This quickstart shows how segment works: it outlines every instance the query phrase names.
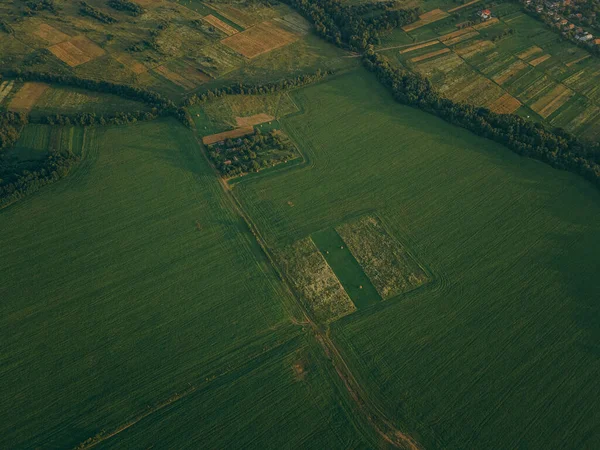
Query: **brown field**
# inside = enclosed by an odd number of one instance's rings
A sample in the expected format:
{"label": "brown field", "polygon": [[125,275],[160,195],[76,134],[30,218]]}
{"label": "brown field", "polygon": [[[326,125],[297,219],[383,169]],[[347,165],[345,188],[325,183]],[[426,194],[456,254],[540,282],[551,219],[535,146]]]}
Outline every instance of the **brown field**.
{"label": "brown field", "polygon": [[411,24],[407,25],[401,28],[406,32],[411,31],[426,25],[440,20],[445,18],[450,15],[446,12],[439,9],[435,9],[419,16],[419,20]]}
{"label": "brown field", "polygon": [[124,65],[130,70],[134,73],[138,75],[147,72],[148,68],[136,60],[126,53],[115,54],[114,57],[117,61]]}
{"label": "brown field", "polygon": [[423,75],[430,76],[435,72],[442,72],[447,74],[458,67],[465,64],[465,61],[452,51],[440,57],[431,59],[420,63],[416,65],[416,69]]}
{"label": "brown field", "polygon": [[529,61],[529,64],[535,67],[536,66],[549,59],[552,56],[549,54],[545,54],[531,61]]}
{"label": "brown field", "polygon": [[158,73],[170,81],[179,86],[187,90],[190,90],[196,87],[196,85],[179,74],[171,70],[164,65],[162,65],[155,68],[154,71]]}
{"label": "brown field", "polygon": [[14,80],[10,80],[12,81],[5,81],[0,83],[0,105],[4,100],[10,93],[11,92],[14,85]]}
{"label": "brown field", "polygon": [[517,54],[517,57],[524,60],[537,53],[539,53],[543,51],[540,47],[534,46],[530,47],[530,48],[519,54]]}
{"label": "brown field", "polygon": [[223,39],[221,43],[240,54],[250,59],[286,45],[297,40],[298,36],[290,32],[284,30],[273,22],[267,21],[246,30],[233,36]]}
{"label": "brown field", "polygon": [[54,55],[71,67],[75,67],[90,61],[105,54],[104,50],[98,46],[92,41],[83,35],[79,35],[69,40],[52,46],[48,48]]}
{"label": "brown field", "polygon": [[210,7],[215,10],[219,13],[224,17],[236,24],[244,28],[248,28],[265,19],[256,18],[255,16],[246,13],[230,5],[225,3],[221,3],[217,4],[211,3]]}
{"label": "brown field", "polygon": [[414,46],[402,50],[398,53],[402,54],[414,51],[419,49],[428,47],[439,43],[439,41],[435,40],[433,41],[432,41],[421,44]]}
{"label": "brown field", "polygon": [[450,49],[446,48],[440,50],[432,52],[416,57],[410,59],[409,61],[412,62],[417,62],[432,58],[439,55],[445,54],[450,52]]}
{"label": "brown field", "polygon": [[464,34],[461,35],[445,41],[444,44],[448,46],[451,46],[463,41],[479,35],[480,34],[476,31],[471,31],[471,32]]}
{"label": "brown field", "polygon": [[202,18],[204,20],[227,35],[230,36],[239,32],[237,30],[226,23],[222,21],[216,17],[212,15],[208,15]]}
{"label": "brown field", "polygon": [[482,0],[472,0],[462,5],[451,9],[447,11],[449,13],[454,12],[469,6],[473,4],[477,3]]}
{"label": "brown field", "polygon": [[493,112],[501,114],[510,114],[515,112],[521,105],[519,101],[508,93],[506,93],[496,100],[488,104],[487,107]]}
{"label": "brown field", "polygon": [[522,61],[517,61],[512,64],[505,70],[499,74],[493,77],[493,81],[494,81],[500,85],[504,84],[506,82],[513,77],[522,70],[529,66]]}
{"label": "brown field", "polygon": [[566,86],[559,84],[548,93],[531,105],[531,109],[538,113],[541,117],[546,118],[556,111],[574,95],[574,92],[567,88]]}
{"label": "brown field", "polygon": [[588,54],[584,56],[570,62],[566,63],[566,66],[569,67],[573,66],[573,65],[578,63],[590,57],[591,55],[592,54]]}
{"label": "brown field", "polygon": [[47,24],[42,23],[34,33],[37,36],[46,41],[51,45],[59,43],[68,40],[70,36],[58,30]]}
{"label": "brown field", "polygon": [[466,28],[440,36],[439,39],[442,42],[461,36],[468,33],[472,32],[474,30],[470,27],[466,27]]}
{"label": "brown field", "polygon": [[499,19],[494,17],[494,18],[488,20],[484,22],[474,25],[473,28],[477,30],[481,29],[486,28],[495,24],[499,22]]}
{"label": "brown field", "polygon": [[14,96],[11,101],[8,107],[9,111],[22,112],[29,112],[44,93],[49,87],[46,83],[26,82]]}
{"label": "brown field", "polygon": [[207,136],[203,137],[202,141],[204,145],[209,145],[229,139],[237,138],[248,135],[254,133],[254,129],[253,126],[247,126],[228,131]]}
{"label": "brown field", "polygon": [[235,119],[238,127],[248,127],[256,125],[274,120],[274,117],[268,114],[264,113],[260,113],[251,116],[243,117],[236,117]]}
{"label": "brown field", "polygon": [[494,43],[490,41],[484,40],[477,40],[471,44],[464,47],[459,48],[455,48],[454,51],[459,55],[465,58],[468,58],[488,49],[494,47]]}

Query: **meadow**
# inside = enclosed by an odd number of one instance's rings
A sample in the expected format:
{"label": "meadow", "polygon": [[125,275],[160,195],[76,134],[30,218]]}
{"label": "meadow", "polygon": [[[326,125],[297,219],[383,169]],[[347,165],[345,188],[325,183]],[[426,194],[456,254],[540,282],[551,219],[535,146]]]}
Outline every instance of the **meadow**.
{"label": "meadow", "polygon": [[[303,325],[293,324],[302,317],[285,286],[280,281],[203,156],[194,135],[175,120],[161,120],[127,127],[87,128],[85,133],[82,162],[70,176],[0,211],[0,245],[4,250],[0,274],[0,335],[4,350],[0,358],[0,396],[8,407],[0,411],[0,448],[86,448],[93,444],[120,448],[130,442],[196,449],[192,435],[214,449],[243,442],[262,447],[276,447],[281,443],[319,447],[365,447],[365,442],[353,424],[323,354]],[[28,128],[21,144],[42,147],[48,127]],[[185,434],[180,431],[181,420],[188,420]]]}
{"label": "meadow", "polygon": [[424,448],[597,447],[599,443],[597,402],[600,392],[595,379],[598,372],[598,285],[594,280],[600,252],[600,198],[595,188],[574,175],[549,168],[542,163],[517,156],[506,149],[417,110],[399,105],[362,70],[293,92],[292,98],[304,113],[281,119],[282,126],[311,161],[306,167],[240,182],[233,189],[273,253],[318,231],[351,222],[357,216],[376,214],[391,235],[432,275],[433,281],[405,294],[357,310],[331,323],[331,337],[371,399],[397,424],[405,427]]}

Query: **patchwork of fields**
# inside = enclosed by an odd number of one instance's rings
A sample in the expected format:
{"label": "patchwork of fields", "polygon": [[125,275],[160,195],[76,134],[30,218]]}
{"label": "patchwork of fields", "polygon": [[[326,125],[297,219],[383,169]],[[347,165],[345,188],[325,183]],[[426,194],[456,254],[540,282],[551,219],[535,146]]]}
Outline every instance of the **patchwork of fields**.
{"label": "patchwork of fields", "polygon": [[[600,97],[596,95],[600,62],[586,51],[560,39],[557,33],[549,29],[543,24],[521,12],[518,3],[496,3],[491,10],[497,17],[477,25],[464,25],[473,20],[480,3],[465,4],[450,17],[432,10],[435,21],[409,25],[406,36],[398,36],[396,40],[400,45],[394,46],[389,40],[382,44],[385,53],[393,59],[429,77],[444,95],[453,100],[484,106],[497,113],[518,113],[593,140],[600,136]],[[406,44],[406,38],[414,43]]]}

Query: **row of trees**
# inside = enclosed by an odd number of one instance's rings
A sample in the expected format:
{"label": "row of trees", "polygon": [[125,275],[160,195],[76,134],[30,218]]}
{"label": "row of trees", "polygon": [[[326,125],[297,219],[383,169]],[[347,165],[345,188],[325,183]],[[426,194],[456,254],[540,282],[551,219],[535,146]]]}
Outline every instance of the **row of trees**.
{"label": "row of trees", "polygon": [[138,4],[128,0],[109,0],[107,5],[114,9],[131,13],[134,16],[139,16],[144,13],[144,9]]}
{"label": "row of trees", "polygon": [[377,78],[388,88],[399,102],[418,107],[442,118],[449,122],[467,129],[479,135],[503,144],[519,154],[541,160],[557,168],[578,173],[600,188],[600,144],[584,143],[562,129],[549,130],[541,124],[532,122],[515,115],[493,113],[484,107],[477,107],[462,103],[456,103],[441,96],[427,79],[418,74],[392,66],[387,59],[370,49],[363,57],[365,67],[376,74]]}
{"label": "row of trees", "polygon": [[94,113],[83,112],[72,115],[56,114],[38,117],[32,117],[30,122],[52,125],[67,126],[122,125],[132,124],[141,121],[148,121],[156,119],[158,116],[156,110],[149,112],[140,111],[128,112],[120,112],[110,115],[98,115]]}
{"label": "row of trees", "polygon": [[334,73],[330,70],[322,71],[318,70],[311,74],[304,74],[291,78],[283,79],[273,82],[261,84],[251,84],[237,83],[229,86],[211,89],[200,95],[193,94],[184,101],[184,106],[191,106],[197,104],[227,95],[256,95],[273,93],[317,82]]}
{"label": "row of trees", "polygon": [[72,169],[79,160],[79,158],[70,152],[63,152],[51,151],[39,168],[33,171],[27,170],[22,170],[19,174],[14,174],[11,181],[2,184],[0,179],[0,209],[12,203],[27,195],[37,191],[42,187],[67,176]]}
{"label": "row of trees", "polygon": [[98,20],[103,23],[110,24],[118,22],[114,17],[90,5],[84,1],[80,1],[80,14],[92,17]]}
{"label": "row of trees", "polygon": [[371,44],[379,44],[381,35],[403,25],[413,22],[418,19],[418,8],[408,9],[395,9],[395,2],[372,3],[355,6],[347,6],[340,0],[282,0],[287,4],[296,9],[313,23],[318,34],[339,46],[362,52]]}

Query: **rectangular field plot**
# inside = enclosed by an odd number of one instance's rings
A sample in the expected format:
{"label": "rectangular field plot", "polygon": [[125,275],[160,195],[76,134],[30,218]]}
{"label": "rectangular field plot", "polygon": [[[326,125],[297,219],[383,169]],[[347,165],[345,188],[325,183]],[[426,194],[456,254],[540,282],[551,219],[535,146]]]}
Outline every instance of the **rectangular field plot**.
{"label": "rectangular field plot", "polygon": [[46,83],[26,82],[14,96],[11,101],[8,107],[9,110],[17,112],[29,112],[34,106],[39,99],[49,87]]}
{"label": "rectangular field plot", "polygon": [[329,322],[355,311],[356,307],[331,268],[311,238],[307,237],[285,248],[280,254],[280,261],[286,274],[295,288],[301,295],[306,304],[314,314],[318,321]]}
{"label": "rectangular field plot", "polygon": [[381,301],[381,297],[345,243],[335,229],[327,229],[313,234],[310,236],[352,300],[356,307],[361,308]]}
{"label": "rectangular field plot", "polygon": [[242,55],[250,59],[273,50],[284,46],[299,39],[297,35],[287,31],[272,22],[264,22],[245,31],[224,39],[221,42],[228,47]]}
{"label": "rectangular field plot", "polygon": [[426,25],[440,20],[445,18],[450,15],[446,12],[439,9],[435,9],[419,16],[419,20],[411,24],[407,25],[401,28],[406,32],[408,32],[417,29]]}
{"label": "rectangular field plot", "polygon": [[394,240],[379,221],[375,218],[370,216],[365,216],[335,228],[363,269],[383,299],[387,299],[414,289],[426,283],[431,278],[401,244]]}
{"label": "rectangular field plot", "polygon": [[51,46],[49,49],[56,57],[71,67],[75,67],[95,59],[105,54],[105,51],[88,38],[82,35],[80,35],[69,40]]}
{"label": "rectangular field plot", "polygon": [[67,40],[71,37],[64,33],[45,23],[41,23],[35,32],[33,33],[50,44],[56,44]]}
{"label": "rectangular field plot", "polygon": [[0,104],[4,103],[3,102],[8,96],[12,90],[12,89],[14,85],[14,80],[10,80],[9,82],[8,80],[1,83],[0,84]]}

